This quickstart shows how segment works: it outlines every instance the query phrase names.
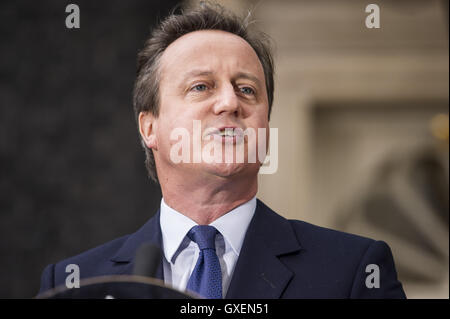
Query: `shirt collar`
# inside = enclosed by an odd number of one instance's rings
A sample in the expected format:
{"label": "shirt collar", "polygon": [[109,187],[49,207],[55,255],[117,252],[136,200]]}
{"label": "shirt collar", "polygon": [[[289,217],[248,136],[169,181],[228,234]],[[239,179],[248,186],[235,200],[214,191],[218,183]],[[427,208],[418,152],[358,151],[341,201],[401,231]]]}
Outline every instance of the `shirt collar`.
{"label": "shirt collar", "polygon": [[[253,197],[252,199],[228,212],[210,224],[216,228],[223,236],[226,243],[230,245],[234,252],[239,255],[247,229],[255,212],[256,206],[256,197]],[[194,221],[170,207],[165,202],[162,197],[160,211],[160,223],[163,241],[163,250],[167,261],[171,262],[174,255],[182,243],[187,233],[193,226],[197,225]]]}
{"label": "shirt collar", "polygon": [[171,262],[172,258],[188,232],[193,226],[197,225],[193,220],[175,210],[169,207],[165,202],[163,197],[161,201],[160,214],[160,223],[162,235],[164,255],[165,255],[167,261]]}
{"label": "shirt collar", "polygon": [[223,236],[226,242],[230,244],[234,252],[239,256],[240,252],[244,239],[248,227],[253,216],[256,208],[256,197],[254,197],[249,201],[240,205],[211,223],[210,225],[215,227]]}

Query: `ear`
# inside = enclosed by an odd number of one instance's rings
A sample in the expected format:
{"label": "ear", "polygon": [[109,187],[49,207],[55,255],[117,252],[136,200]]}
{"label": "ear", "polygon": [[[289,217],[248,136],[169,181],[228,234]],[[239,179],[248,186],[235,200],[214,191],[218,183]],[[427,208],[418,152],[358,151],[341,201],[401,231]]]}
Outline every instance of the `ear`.
{"label": "ear", "polygon": [[140,134],[146,146],[151,149],[157,150],[156,126],[156,119],[154,115],[150,112],[140,112],[138,117],[139,129]]}

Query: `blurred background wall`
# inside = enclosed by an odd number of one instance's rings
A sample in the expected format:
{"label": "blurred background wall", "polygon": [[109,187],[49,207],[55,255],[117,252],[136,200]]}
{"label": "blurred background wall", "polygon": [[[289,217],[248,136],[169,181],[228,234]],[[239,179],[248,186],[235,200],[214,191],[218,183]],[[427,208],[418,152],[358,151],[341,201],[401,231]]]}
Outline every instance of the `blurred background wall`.
{"label": "blurred background wall", "polygon": [[[279,164],[274,175],[260,175],[259,197],[283,216],[386,241],[392,249],[400,279],[409,298],[448,298],[448,98],[448,2],[437,0],[404,1],[312,0],[225,0],[219,2],[241,15],[251,10],[256,25],[270,35],[275,45],[276,81],[271,127],[279,129]],[[151,25],[167,13],[177,1],[74,1],[81,9],[81,28],[73,31],[64,27],[66,1],[4,2],[0,4],[2,42],[0,71],[0,229],[2,236],[0,243],[0,297],[31,297],[38,291],[40,274],[44,266],[135,230],[153,214],[159,205],[161,192],[146,176],[131,107],[131,93],[135,72],[135,57]],[[380,6],[381,29],[367,29],[365,8],[371,2]],[[184,2],[190,5],[199,1]]]}
{"label": "blurred background wall", "polygon": [[[135,77],[136,54],[159,17],[163,17],[178,1],[142,1],[138,0],[116,1],[52,1],[0,1],[1,56],[0,61],[0,235],[0,298],[29,298],[35,296],[39,288],[40,275],[45,265],[58,261],[123,235],[133,232],[155,213],[159,205],[161,196],[159,188],[148,179],[144,164],[144,154],[139,143],[132,107],[132,89]],[[80,9],[80,29],[66,29],[66,5],[76,3]]]}
{"label": "blurred background wall", "polygon": [[[276,93],[271,126],[279,129],[279,168],[275,175],[261,175],[259,196],[273,208],[287,217],[301,219],[316,224],[386,241],[392,249],[400,278],[407,294],[411,298],[448,297],[448,181],[448,87],[449,83],[448,46],[448,1],[382,1],[330,0],[312,1],[284,0],[280,1],[250,1],[244,5],[239,0],[240,10],[254,9],[256,22],[274,39],[276,50]],[[370,3],[376,3],[380,7],[381,29],[367,29],[365,8]]]}

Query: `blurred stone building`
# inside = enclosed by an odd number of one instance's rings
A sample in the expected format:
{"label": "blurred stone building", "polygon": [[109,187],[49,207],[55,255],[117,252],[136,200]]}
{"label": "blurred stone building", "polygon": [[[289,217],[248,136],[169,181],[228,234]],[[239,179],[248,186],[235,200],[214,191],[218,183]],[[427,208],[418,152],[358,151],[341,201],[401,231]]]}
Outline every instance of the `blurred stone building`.
{"label": "blurred stone building", "polygon": [[[271,175],[261,175],[259,197],[283,216],[386,241],[392,248],[399,274],[408,297],[448,297],[448,65],[448,2],[437,0],[379,0],[381,29],[367,29],[365,7],[373,1],[347,0],[221,0],[224,5],[241,14],[251,11],[256,24],[274,39],[276,70],[275,97],[271,126],[278,129],[278,171]],[[157,210],[161,196],[160,189],[147,178],[131,105],[136,55],[151,27],[180,1],[112,0],[75,0],[81,11],[81,29],[68,31],[64,26],[66,2],[46,0],[33,2],[21,0],[0,2],[2,45],[0,71],[0,233],[0,257],[3,262],[0,277],[0,298],[27,298],[35,295],[39,287],[39,277],[44,266],[136,230]]]}
{"label": "blurred stone building", "polygon": [[[449,99],[448,28],[448,1],[431,1],[289,0],[267,1],[222,1],[223,4],[241,14],[251,11],[256,24],[272,37],[275,47],[276,82],[271,127],[278,128],[279,140],[278,171],[272,175],[261,175],[259,197],[277,211],[285,216],[386,241],[391,247],[407,295],[411,298],[448,298],[448,103]],[[380,7],[380,29],[368,29],[365,24],[366,16],[365,7],[374,2]]]}

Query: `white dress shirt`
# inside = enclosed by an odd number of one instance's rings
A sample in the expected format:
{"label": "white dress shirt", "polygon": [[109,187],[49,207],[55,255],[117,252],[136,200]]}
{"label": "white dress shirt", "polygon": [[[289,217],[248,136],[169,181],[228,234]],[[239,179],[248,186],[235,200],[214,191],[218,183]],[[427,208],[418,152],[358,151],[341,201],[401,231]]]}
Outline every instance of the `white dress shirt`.
{"label": "white dress shirt", "polygon": [[[191,274],[196,264],[200,251],[197,244],[193,242],[186,236],[188,232],[192,227],[197,225],[194,221],[173,209],[166,204],[163,197],[161,201],[160,214],[160,223],[162,234],[163,248],[164,256],[163,260],[164,278],[165,283],[179,290],[184,291],[186,287]],[[215,227],[219,232],[215,240],[216,249],[222,272],[222,283],[223,297],[225,297],[227,292],[237,259],[238,259],[245,235],[250,222],[254,214],[256,206],[256,196],[249,201],[239,206],[212,222],[210,225]]]}

